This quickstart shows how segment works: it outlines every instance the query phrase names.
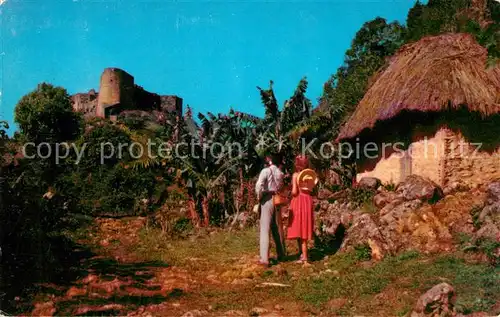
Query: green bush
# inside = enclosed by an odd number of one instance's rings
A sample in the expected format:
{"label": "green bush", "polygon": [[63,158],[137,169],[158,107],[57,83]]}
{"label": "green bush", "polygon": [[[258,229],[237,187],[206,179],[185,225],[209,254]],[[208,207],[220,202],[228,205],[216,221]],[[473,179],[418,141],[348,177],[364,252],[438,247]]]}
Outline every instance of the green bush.
{"label": "green bush", "polygon": [[165,203],[151,216],[152,224],[160,228],[161,228],[163,234],[171,237],[177,237],[182,236],[193,229],[193,227],[190,219],[186,218],[185,214],[181,212],[181,208],[185,208],[187,199],[186,195],[182,191],[172,188],[176,186],[171,186],[169,192],[169,196]]}
{"label": "green bush", "polygon": [[365,243],[365,244],[358,245],[354,247],[355,252],[355,258],[359,261],[367,261],[371,259],[371,249],[369,245]]}
{"label": "green bush", "polygon": [[[154,206],[149,203],[155,191],[156,187],[160,185],[157,181],[154,172],[149,170],[144,171],[124,168],[121,164],[111,167],[103,166],[87,175],[83,173],[77,173],[72,176],[79,180],[77,189],[79,202],[81,209],[84,213],[96,216],[121,216],[140,215],[149,212]],[[148,200],[143,204],[142,200]],[[147,208],[143,209],[144,204]]]}
{"label": "green bush", "polygon": [[350,201],[356,205],[354,206],[360,207],[371,203],[375,194],[375,191],[368,189],[357,187],[358,188],[353,188],[350,194]]}
{"label": "green bush", "polygon": [[30,93],[22,97],[16,106],[15,111],[15,120],[19,125],[22,134],[28,140],[36,143],[45,142],[53,143],[76,139],[81,132],[82,122],[82,117],[73,111],[70,98],[66,90],[61,87],[55,87],[51,84],[43,83],[38,85],[36,89]]}
{"label": "green bush", "polygon": [[133,130],[138,130],[142,129],[146,127],[146,119],[141,117],[142,116],[133,116],[129,115],[123,118],[120,118],[127,127]]}
{"label": "green bush", "polygon": [[473,224],[476,229],[478,229],[481,227],[481,223],[479,219],[479,216],[483,208],[483,206],[481,205],[475,205],[477,206],[473,206],[470,211],[470,214],[472,218]]}
{"label": "green bush", "polygon": [[[97,169],[102,165],[108,166],[113,166],[120,162],[126,162],[130,161],[129,145],[131,144],[131,139],[126,133],[117,127],[108,123],[104,123],[100,125],[92,127],[77,143],[80,148],[86,146],[82,160],[79,162],[78,167],[87,171]],[[125,145],[127,146],[122,146],[120,151],[120,145]]]}
{"label": "green bush", "polygon": [[490,261],[491,264],[495,266],[499,266],[500,264],[500,256],[499,252],[500,246],[500,242],[489,239],[484,238],[477,241],[477,245],[479,245],[480,250],[484,252]]}
{"label": "green bush", "polygon": [[383,188],[388,191],[394,192],[396,189],[396,187],[397,185],[393,183],[386,183],[388,184],[383,184]]}

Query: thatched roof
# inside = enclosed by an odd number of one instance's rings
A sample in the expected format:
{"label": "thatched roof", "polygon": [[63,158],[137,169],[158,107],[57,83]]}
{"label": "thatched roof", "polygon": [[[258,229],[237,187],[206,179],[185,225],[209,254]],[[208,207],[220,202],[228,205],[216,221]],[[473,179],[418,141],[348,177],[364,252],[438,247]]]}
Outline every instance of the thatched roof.
{"label": "thatched roof", "polygon": [[471,111],[477,111],[486,116],[500,112],[500,66],[486,69],[487,50],[476,42],[470,34],[445,34],[440,36],[426,37],[417,42],[405,45],[393,56],[384,69],[373,78],[373,83],[366,93],[353,114],[342,128],[338,139],[348,139],[356,136],[365,129],[372,129],[378,121],[388,120],[398,115],[402,110],[428,112],[436,112],[458,108],[465,106]]}

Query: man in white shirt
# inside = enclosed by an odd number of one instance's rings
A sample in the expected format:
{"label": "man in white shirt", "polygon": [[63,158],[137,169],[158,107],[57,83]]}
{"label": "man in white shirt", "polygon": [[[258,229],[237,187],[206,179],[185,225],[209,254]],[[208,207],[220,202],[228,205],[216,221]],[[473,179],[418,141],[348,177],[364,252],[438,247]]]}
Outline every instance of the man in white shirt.
{"label": "man in white shirt", "polygon": [[259,200],[261,212],[260,219],[260,263],[267,266],[269,265],[269,234],[271,230],[276,246],[278,259],[284,257],[284,244],[281,225],[281,211],[274,207],[272,198],[274,194],[280,191],[283,185],[283,181],[284,175],[277,165],[280,162],[275,154],[271,158],[269,155],[266,159],[267,166],[261,171],[255,188],[257,196]]}

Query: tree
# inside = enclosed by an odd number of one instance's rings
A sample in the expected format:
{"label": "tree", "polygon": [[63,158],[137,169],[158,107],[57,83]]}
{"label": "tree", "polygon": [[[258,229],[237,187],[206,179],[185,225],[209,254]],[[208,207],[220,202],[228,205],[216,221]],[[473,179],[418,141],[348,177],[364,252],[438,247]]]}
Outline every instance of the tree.
{"label": "tree", "polygon": [[322,108],[332,115],[334,120],[342,121],[353,112],[356,106],[362,98],[368,87],[370,78],[385,64],[386,57],[393,55],[396,51],[403,43],[404,27],[397,22],[387,23],[385,19],[379,17],[371,21],[365,23],[357,33],[353,40],[350,48],[346,51],[344,63],[330,79],[325,83],[323,93],[320,102]]}
{"label": "tree", "polygon": [[429,0],[428,4],[424,5],[418,1],[415,5],[409,12],[407,18],[407,29],[405,39],[406,42],[416,41],[425,36],[442,34],[448,32],[465,32],[474,35],[477,41],[488,50],[488,61],[489,65],[496,64],[500,57],[500,3],[494,0],[479,1],[463,0]]}
{"label": "tree", "polygon": [[287,133],[294,127],[301,122],[308,119],[311,114],[311,109],[312,105],[311,102],[305,95],[308,85],[307,79],[304,76],[300,81],[295,91],[291,98],[286,101],[281,116],[281,121],[280,119],[282,133]]}
{"label": "tree", "polygon": [[6,143],[8,139],[7,131],[9,128],[7,121],[0,121],[0,167],[1,167],[4,161],[4,155],[6,151]]}
{"label": "tree", "polygon": [[[228,145],[229,157],[234,159],[236,175],[229,174],[234,171],[229,169],[227,177],[233,182],[226,182],[223,190],[226,207],[230,205],[234,208],[233,219],[231,226],[235,224],[241,211],[243,210],[250,211],[253,206],[254,201],[253,178],[258,174],[260,165],[260,159],[256,150],[256,141],[257,133],[256,129],[262,121],[262,120],[254,116],[231,109],[228,115],[220,115],[217,117],[209,113],[209,118],[212,123],[207,123],[208,119],[200,114],[200,118],[203,126],[212,124],[216,127],[213,137],[214,141]],[[228,204],[228,198],[232,199]],[[235,186],[236,190],[232,190]],[[231,145],[238,145],[237,147]]]}
{"label": "tree", "polygon": [[81,117],[73,111],[70,98],[65,89],[61,87],[54,87],[52,84],[42,83],[32,92],[22,97],[16,106],[15,111],[15,120],[19,125],[21,132],[28,140],[36,143],[45,142],[53,143],[76,139],[80,132],[81,126]]}
{"label": "tree", "polygon": [[[405,38],[406,42],[411,42],[416,41],[425,36],[431,35],[435,35],[448,32],[464,32],[468,20],[474,20],[481,23],[483,19],[488,18],[484,7],[474,8],[474,1],[468,0],[429,0],[425,6],[419,0],[409,12],[407,18],[407,30]],[[490,10],[491,15],[494,19],[498,16],[498,12],[493,6],[494,0],[488,0],[487,6]]]}
{"label": "tree", "polygon": [[491,20],[495,23],[500,23],[500,4],[498,1],[494,0],[487,0],[487,6],[490,16]]}
{"label": "tree", "polygon": [[307,90],[308,84],[306,77],[303,77],[299,82],[292,96],[284,102],[283,111],[278,108],[272,85],[272,81],[268,90],[263,90],[259,88],[261,95],[261,99],[268,115],[262,123],[258,125],[259,140],[258,145],[260,146],[257,150],[262,154],[268,152],[281,153],[287,166],[291,166],[294,157],[297,153],[294,149],[290,135],[297,126],[305,123],[310,118],[311,114],[312,103],[305,95]]}
{"label": "tree", "polygon": [[261,101],[265,108],[265,115],[264,119],[262,123],[264,127],[274,127],[278,124],[279,116],[279,107],[273,89],[273,82],[271,79],[268,89],[263,89],[258,86],[257,87],[260,93],[261,97]]}
{"label": "tree", "polygon": [[182,141],[186,146],[177,148],[175,157],[176,166],[180,169],[188,187],[190,212],[192,220],[196,226],[199,225],[199,218],[196,206],[201,202],[203,221],[204,226],[208,226],[212,216],[211,205],[215,201],[219,193],[224,193],[224,189],[229,187],[238,169],[240,149],[234,149],[231,142],[231,137],[244,137],[238,131],[234,122],[240,122],[233,116],[215,116],[209,113],[208,118],[200,113],[201,127],[193,120],[191,112],[189,108],[184,118],[184,123],[182,127]]}

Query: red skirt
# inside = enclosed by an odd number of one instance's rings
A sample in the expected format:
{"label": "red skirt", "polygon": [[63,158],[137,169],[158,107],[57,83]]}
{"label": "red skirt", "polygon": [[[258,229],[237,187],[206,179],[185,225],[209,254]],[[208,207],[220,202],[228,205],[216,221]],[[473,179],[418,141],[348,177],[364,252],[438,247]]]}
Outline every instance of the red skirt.
{"label": "red skirt", "polygon": [[291,202],[290,205],[289,223],[287,235],[287,239],[295,239],[299,238],[307,240],[312,240],[313,236],[314,223],[313,210],[313,204],[312,197],[307,193],[299,193],[299,195],[294,197]]}

